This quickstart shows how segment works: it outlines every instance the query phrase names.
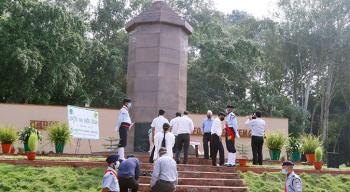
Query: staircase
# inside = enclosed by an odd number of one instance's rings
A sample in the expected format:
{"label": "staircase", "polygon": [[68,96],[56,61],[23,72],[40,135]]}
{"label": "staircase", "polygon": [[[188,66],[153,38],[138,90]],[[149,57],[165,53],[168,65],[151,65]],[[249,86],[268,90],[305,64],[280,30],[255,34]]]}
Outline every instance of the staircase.
{"label": "staircase", "polygon": [[[178,172],[178,184],[176,187],[176,192],[244,192],[248,191],[248,188],[240,177],[239,173],[235,172],[235,168],[229,167],[217,167],[211,166],[211,161],[202,158],[190,157],[188,160],[189,164],[180,164],[177,166]],[[143,173],[151,173],[153,169],[153,164],[148,163],[148,156],[139,154],[137,156],[142,163],[141,165],[141,169]],[[139,191],[146,192],[150,191],[150,181],[151,177],[146,174],[146,176],[141,176],[139,180],[140,185],[139,187]]]}

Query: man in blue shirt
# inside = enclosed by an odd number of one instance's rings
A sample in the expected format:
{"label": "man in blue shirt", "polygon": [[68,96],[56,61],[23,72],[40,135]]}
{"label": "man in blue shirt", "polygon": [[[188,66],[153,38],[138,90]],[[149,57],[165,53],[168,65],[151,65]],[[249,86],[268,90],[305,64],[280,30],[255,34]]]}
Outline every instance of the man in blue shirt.
{"label": "man in blue shirt", "polygon": [[210,152],[209,152],[208,143],[209,142],[210,142],[211,135],[211,127],[213,122],[212,117],[212,111],[208,110],[207,114],[207,118],[205,119],[204,120],[201,129],[201,131],[203,135],[203,143],[204,155],[204,159],[209,159],[209,153],[210,153],[210,157],[211,155],[212,149],[211,145],[212,147],[211,142],[210,145]]}
{"label": "man in blue shirt", "polygon": [[129,188],[130,190],[131,188],[132,192],[137,192],[139,184],[138,185],[138,180],[140,173],[140,164],[138,159],[133,155],[129,155],[126,160],[122,161],[122,162],[119,167],[118,173],[118,177],[120,188],[120,192],[128,192]]}

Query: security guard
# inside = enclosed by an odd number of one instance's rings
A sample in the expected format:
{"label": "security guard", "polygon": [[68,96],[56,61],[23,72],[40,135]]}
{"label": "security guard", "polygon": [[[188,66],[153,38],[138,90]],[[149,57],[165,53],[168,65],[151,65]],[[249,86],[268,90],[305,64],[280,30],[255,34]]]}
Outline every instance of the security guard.
{"label": "security guard", "polygon": [[116,127],[116,131],[120,132],[119,133],[119,137],[120,139],[118,147],[118,154],[120,159],[122,160],[126,159],[124,157],[124,148],[126,147],[127,143],[128,132],[129,130],[132,126],[131,119],[129,115],[129,109],[131,106],[131,100],[129,99],[124,99],[123,102],[123,106],[120,110],[120,112],[117,123]]}
{"label": "security guard", "polygon": [[226,143],[226,147],[228,151],[228,162],[224,164],[229,167],[235,166],[236,157],[235,138],[240,138],[239,134],[238,133],[238,124],[236,115],[233,112],[233,107],[232,105],[228,105],[226,108],[227,115],[226,117],[227,121],[226,126],[226,132],[225,137]]}
{"label": "security guard", "polygon": [[117,171],[119,164],[118,158],[119,159],[118,155],[110,155],[106,160],[108,167],[103,177],[102,186],[102,192],[119,192],[120,190],[118,181],[117,176]]}
{"label": "security guard", "polygon": [[300,177],[296,174],[294,173],[293,169],[294,165],[293,163],[289,161],[285,161],[282,165],[282,173],[287,175],[286,181],[284,187],[284,192],[302,192],[302,181]]}

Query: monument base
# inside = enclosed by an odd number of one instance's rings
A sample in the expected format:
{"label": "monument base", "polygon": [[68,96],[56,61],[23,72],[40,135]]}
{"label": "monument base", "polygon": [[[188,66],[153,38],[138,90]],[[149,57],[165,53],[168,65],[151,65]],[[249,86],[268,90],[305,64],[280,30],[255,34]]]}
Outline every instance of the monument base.
{"label": "monument base", "polygon": [[148,131],[150,128],[151,122],[147,122],[149,123],[135,123],[134,130],[134,152],[148,152],[149,148],[149,142]]}

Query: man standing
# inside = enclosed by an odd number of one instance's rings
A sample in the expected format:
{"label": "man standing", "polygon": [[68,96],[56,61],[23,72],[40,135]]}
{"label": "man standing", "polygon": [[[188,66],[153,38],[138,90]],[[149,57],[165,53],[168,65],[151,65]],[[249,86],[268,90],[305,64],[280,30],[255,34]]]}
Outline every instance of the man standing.
{"label": "man standing", "polygon": [[230,167],[235,166],[236,157],[235,138],[240,138],[239,134],[238,133],[238,124],[236,116],[233,112],[233,106],[229,105],[228,105],[226,109],[227,114],[226,119],[227,119],[226,130],[225,138],[226,142],[226,147],[228,151],[228,161],[225,165]]}
{"label": "man standing", "polygon": [[193,131],[194,130],[194,126],[193,121],[188,117],[188,113],[189,112],[185,111],[183,117],[180,118],[178,124],[179,122],[178,134],[176,144],[177,142],[176,161],[179,165],[180,161],[180,154],[182,150],[182,147],[184,150],[184,164],[187,164],[188,160],[188,153],[190,142],[190,135]]}
{"label": "man standing", "polygon": [[138,185],[138,180],[140,173],[140,164],[138,159],[133,155],[129,155],[126,160],[122,161],[119,167],[118,174],[118,178],[120,186],[120,192],[128,192],[128,191],[130,188],[132,192],[137,192],[139,184]]}
{"label": "man standing", "polygon": [[120,110],[120,113],[117,121],[116,130],[117,131],[119,132],[119,138],[118,151],[119,159],[124,160],[124,150],[127,144],[127,142],[128,132],[131,127],[131,119],[129,115],[129,109],[131,106],[131,100],[129,99],[124,99],[123,102],[123,106]]}
{"label": "man standing", "polygon": [[175,144],[173,148],[173,153],[176,153],[177,146],[176,142],[177,138],[176,140],[178,134],[177,131],[178,133],[179,124],[178,122],[181,116],[181,113],[180,112],[176,112],[176,117],[171,120],[170,122],[171,132],[174,134],[175,138]]}
{"label": "man standing", "polygon": [[211,128],[211,141],[210,141],[212,148],[211,155],[212,161],[212,165],[214,166],[218,165],[216,163],[216,158],[218,151],[219,153],[219,164],[220,166],[224,165],[224,149],[221,140],[222,133],[224,126],[223,127],[223,122],[225,118],[225,114],[220,112],[213,122]]}
{"label": "man standing", "polygon": [[160,158],[155,162],[154,169],[152,174],[151,183],[151,191],[154,192],[174,192],[176,187],[178,174],[177,171],[177,167],[176,163],[172,158],[167,155],[167,149],[165,148],[160,148],[159,153]]}
{"label": "man standing", "polygon": [[108,157],[107,157],[106,161],[108,165],[107,169],[103,177],[102,186],[102,192],[119,192],[120,190],[117,177],[117,171],[119,164],[118,158],[119,159],[118,155],[112,155]]}
{"label": "man standing", "polygon": [[289,161],[285,161],[282,165],[282,173],[287,175],[286,180],[284,187],[284,192],[302,192],[302,181],[300,177],[296,174],[294,173],[293,169],[294,165],[293,163]]}
{"label": "man standing", "polygon": [[155,140],[154,138],[155,144],[155,149],[154,156],[153,160],[156,161],[159,157],[158,151],[163,147],[167,149],[167,154],[169,157],[173,157],[172,149],[175,143],[175,137],[170,131],[170,125],[166,123],[163,126],[163,132],[158,132],[155,136]]}
{"label": "man standing", "polygon": [[[262,114],[260,111],[256,111],[254,116],[249,118],[245,123],[245,125],[251,129],[251,133],[252,137],[251,140],[251,144],[253,156],[253,165],[258,165],[256,164],[262,165],[263,159],[263,155],[262,151],[264,140],[264,136],[266,123],[262,118]],[[256,117],[255,119],[252,117]]]}
{"label": "man standing", "polygon": [[[165,111],[162,109],[160,109],[158,115],[158,117],[154,118],[151,124],[152,130],[152,141],[154,144],[154,139],[156,134],[160,132],[163,132],[163,126],[165,123],[169,124],[169,121],[164,117]],[[151,163],[153,163],[153,159],[155,150],[155,147],[153,147],[149,161]]]}
{"label": "man standing", "polygon": [[207,114],[207,118],[205,119],[204,120],[201,129],[201,131],[203,135],[203,141],[204,155],[204,159],[209,159],[209,152],[211,155],[212,148],[210,147],[210,152],[209,151],[208,142],[210,142],[210,145],[211,147],[212,145],[213,144],[209,141],[211,140],[211,128],[213,123],[212,116],[212,111],[208,110]]}

